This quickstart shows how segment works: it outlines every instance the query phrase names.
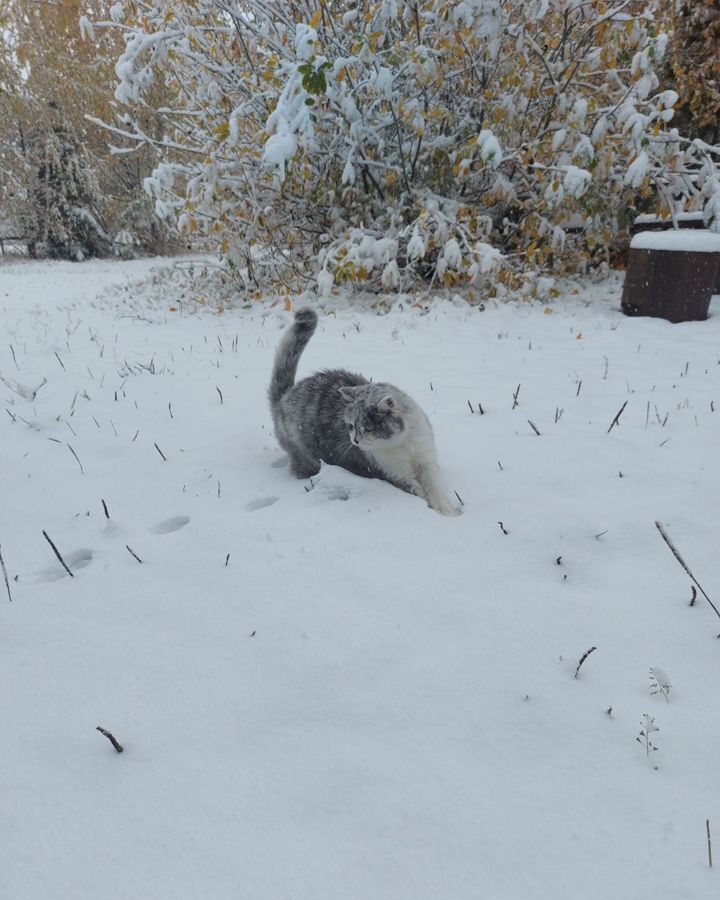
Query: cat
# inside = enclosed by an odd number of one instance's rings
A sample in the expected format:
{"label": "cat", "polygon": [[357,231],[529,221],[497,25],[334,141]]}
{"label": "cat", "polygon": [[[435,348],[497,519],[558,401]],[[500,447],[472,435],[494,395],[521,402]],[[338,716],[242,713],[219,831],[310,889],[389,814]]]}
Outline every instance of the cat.
{"label": "cat", "polygon": [[291,473],[298,478],[309,478],[319,473],[321,462],[340,466],[357,475],[384,480],[425,500],[429,507],[444,515],[458,515],[461,509],[449,499],[437,459],[432,428],[424,412],[407,394],[390,384],[368,382],[363,376],[338,369],[321,371],[295,383],[299,358],[319,323],[315,311],[306,307],[295,312],[294,322],[283,337],[277,349],[268,393],[277,440],[288,454]]}

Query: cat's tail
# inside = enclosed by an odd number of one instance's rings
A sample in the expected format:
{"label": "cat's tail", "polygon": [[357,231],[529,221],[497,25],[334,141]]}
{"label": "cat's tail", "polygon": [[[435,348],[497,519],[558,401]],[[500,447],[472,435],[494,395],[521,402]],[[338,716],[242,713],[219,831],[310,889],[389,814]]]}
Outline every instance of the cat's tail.
{"label": "cat's tail", "polygon": [[268,394],[271,406],[275,406],[286,392],[294,383],[299,360],[304,349],[317,327],[318,319],[316,312],[307,306],[295,312],[294,322],[283,337],[277,349]]}

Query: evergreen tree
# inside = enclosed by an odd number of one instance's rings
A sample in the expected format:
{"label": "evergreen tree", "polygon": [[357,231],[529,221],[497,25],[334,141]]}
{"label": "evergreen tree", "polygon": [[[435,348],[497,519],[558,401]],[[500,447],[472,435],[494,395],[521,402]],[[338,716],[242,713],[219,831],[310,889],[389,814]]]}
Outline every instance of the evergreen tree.
{"label": "evergreen tree", "polygon": [[35,221],[29,244],[31,255],[80,260],[89,257],[109,255],[112,249],[111,241],[99,220],[101,201],[97,180],[91,170],[84,148],[72,135],[65,121],[57,114],[51,124],[34,131],[31,152],[37,175],[33,192]]}
{"label": "evergreen tree", "polygon": [[[113,0],[63,0],[59,2],[27,0],[0,1],[0,216],[14,233],[28,238],[30,252],[65,253],[108,253],[107,243],[89,219],[67,210],[84,210],[114,236],[122,229],[130,241],[125,247],[161,252],[169,249],[168,232],[155,216],[152,203],[142,189],[142,180],[153,168],[155,154],[149,146],[137,147],[132,154],[112,155],[107,132],[88,120],[87,115],[106,117],[122,113],[113,95],[116,78],[113,64],[124,43],[121,34],[106,30],[96,34],[84,14],[110,19]],[[151,113],[146,124],[152,129]]]}

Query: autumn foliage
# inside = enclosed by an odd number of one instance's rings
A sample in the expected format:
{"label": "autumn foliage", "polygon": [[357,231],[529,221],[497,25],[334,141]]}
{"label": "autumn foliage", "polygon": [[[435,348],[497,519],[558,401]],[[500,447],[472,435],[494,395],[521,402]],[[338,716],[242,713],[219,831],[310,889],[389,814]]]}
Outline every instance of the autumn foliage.
{"label": "autumn foliage", "polygon": [[670,56],[671,69],[680,98],[678,106],[681,119],[690,133],[696,133],[711,143],[718,143],[720,139],[720,3],[716,0],[694,0],[690,2],[676,4],[673,20],[673,34]]}

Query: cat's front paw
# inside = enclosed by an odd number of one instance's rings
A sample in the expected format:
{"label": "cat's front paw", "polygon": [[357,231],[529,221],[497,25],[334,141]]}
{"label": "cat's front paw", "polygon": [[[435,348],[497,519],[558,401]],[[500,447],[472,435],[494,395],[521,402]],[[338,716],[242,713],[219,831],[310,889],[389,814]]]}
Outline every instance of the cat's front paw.
{"label": "cat's front paw", "polygon": [[429,504],[434,510],[443,515],[448,516],[457,516],[461,515],[463,511],[462,506],[458,501],[452,501],[449,499],[445,498],[435,503],[431,503]]}

